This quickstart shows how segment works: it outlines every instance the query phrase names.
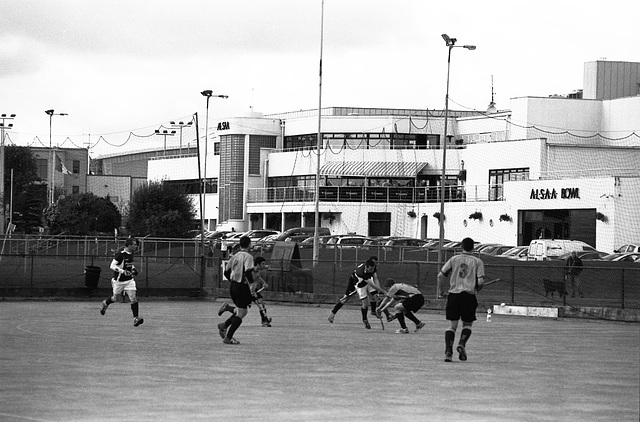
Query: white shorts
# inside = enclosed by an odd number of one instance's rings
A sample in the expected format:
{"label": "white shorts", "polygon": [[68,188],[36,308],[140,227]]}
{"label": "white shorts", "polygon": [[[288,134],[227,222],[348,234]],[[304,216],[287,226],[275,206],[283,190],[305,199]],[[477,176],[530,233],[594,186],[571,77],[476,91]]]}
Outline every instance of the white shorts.
{"label": "white shorts", "polygon": [[363,287],[356,287],[356,290],[361,300],[366,298],[371,295],[372,292],[376,292],[377,290],[368,284],[367,284]]}
{"label": "white shorts", "polygon": [[124,291],[136,291],[136,283],[134,279],[129,280],[121,282],[117,281],[116,280],[112,278],[111,280],[113,292],[113,295],[116,296]]}

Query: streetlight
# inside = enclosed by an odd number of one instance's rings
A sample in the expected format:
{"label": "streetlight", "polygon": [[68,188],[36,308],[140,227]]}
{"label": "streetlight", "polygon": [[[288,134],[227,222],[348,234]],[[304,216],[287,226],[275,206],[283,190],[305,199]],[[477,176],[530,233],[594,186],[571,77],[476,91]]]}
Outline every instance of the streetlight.
{"label": "streetlight", "polygon": [[[445,217],[444,208],[446,169],[447,134],[448,114],[449,86],[450,74],[451,51],[455,47],[461,47],[470,50],[475,50],[477,46],[471,45],[456,46],[457,38],[451,38],[446,34],[441,34],[448,48],[447,75],[446,89],[445,106],[444,137],[444,141],[442,149],[442,167],[440,197],[439,235],[438,260],[438,270],[443,266],[443,257],[444,253],[443,249],[444,239],[444,221]],[[438,290],[438,296],[440,293]]]}
{"label": "streetlight", "polygon": [[155,132],[155,134],[159,135],[164,137],[164,142],[163,155],[166,156],[166,142],[167,136],[174,136],[176,132],[175,130],[167,131],[169,130],[164,130],[156,129]]}
{"label": "streetlight", "polygon": [[[202,183],[204,184],[203,191],[206,195],[207,166],[208,144],[208,137],[209,115],[209,101],[211,97],[226,99],[228,98],[228,95],[220,94],[213,94],[212,90],[205,90],[201,91],[201,95],[206,96],[206,113],[205,130],[205,134],[204,141],[205,139],[204,158],[204,172],[203,179]],[[204,212],[206,208],[203,203],[202,212]],[[202,217],[204,219],[204,213]]]}
{"label": "streetlight", "polygon": [[181,156],[182,153],[182,132],[184,127],[188,127],[192,125],[194,121],[192,121],[185,123],[181,121],[180,120],[177,124],[174,120],[169,122],[171,124],[173,128],[179,128],[180,132],[179,139],[180,137],[180,147],[179,152]]}
{"label": "streetlight", "polygon": [[50,195],[50,199],[49,204],[53,206],[54,198],[55,176],[55,159],[53,150],[52,145],[52,118],[54,115],[63,116],[67,116],[67,113],[54,113],[54,109],[48,109],[50,110],[45,110],[45,114],[49,115],[50,124],[49,137],[50,143],[51,165],[51,178]]}
{"label": "streetlight", "polygon": [[13,127],[13,123],[5,123],[6,120],[11,120],[15,118],[17,114],[12,114],[8,115],[4,113],[0,115],[0,132],[1,136],[0,141],[0,204],[2,205],[2,209],[0,215],[0,233],[5,233],[5,216],[4,187],[5,167],[4,148],[5,134],[5,130],[11,129]]}

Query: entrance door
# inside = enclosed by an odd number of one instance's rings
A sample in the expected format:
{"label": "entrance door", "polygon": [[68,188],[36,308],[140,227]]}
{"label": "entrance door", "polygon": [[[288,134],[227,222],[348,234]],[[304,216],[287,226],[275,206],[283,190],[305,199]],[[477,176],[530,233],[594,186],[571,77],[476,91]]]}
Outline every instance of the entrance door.
{"label": "entrance door", "polygon": [[563,239],[579,240],[595,247],[596,241],[596,230],[595,209],[560,209],[556,210],[523,210],[519,211],[519,222],[518,245],[527,245],[534,239],[540,238]]}

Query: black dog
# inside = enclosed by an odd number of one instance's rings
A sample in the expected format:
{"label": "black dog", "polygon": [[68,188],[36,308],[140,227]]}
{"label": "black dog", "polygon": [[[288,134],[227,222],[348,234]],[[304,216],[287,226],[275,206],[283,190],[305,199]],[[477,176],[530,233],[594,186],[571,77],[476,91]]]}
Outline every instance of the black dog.
{"label": "black dog", "polygon": [[543,279],[543,283],[545,292],[545,297],[548,297],[548,294],[551,293],[551,297],[554,298],[554,292],[558,292],[560,298],[566,297],[567,293],[566,288],[564,280],[560,281],[551,280],[547,279]]}

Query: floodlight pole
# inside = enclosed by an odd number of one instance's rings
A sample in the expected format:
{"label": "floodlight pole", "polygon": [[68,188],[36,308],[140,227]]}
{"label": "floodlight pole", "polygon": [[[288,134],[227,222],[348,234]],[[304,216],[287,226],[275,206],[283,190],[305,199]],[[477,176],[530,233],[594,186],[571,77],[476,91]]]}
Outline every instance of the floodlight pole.
{"label": "floodlight pole", "polygon": [[5,130],[11,129],[13,127],[13,123],[6,123],[5,120],[13,120],[16,116],[16,114],[10,114],[8,115],[4,113],[0,115],[0,132],[1,136],[0,141],[0,204],[2,208],[0,214],[0,233],[4,234],[6,229],[5,206],[4,196],[5,196],[4,184],[5,172]]}
{"label": "floodlight pole", "polygon": [[52,146],[52,118],[54,115],[63,116],[67,116],[67,113],[54,113],[54,109],[45,110],[45,112],[49,117],[50,122],[49,133],[50,148],[51,162],[51,177],[50,196],[49,205],[52,206],[54,202],[55,178],[55,155]]}
{"label": "floodlight pole", "polygon": [[[444,228],[445,214],[445,194],[446,190],[445,186],[446,176],[446,157],[448,134],[448,112],[450,74],[451,52],[455,46],[456,38],[451,38],[446,34],[441,34],[448,48],[447,71],[445,106],[444,135],[444,141],[442,147],[442,170],[441,175],[440,198],[439,232],[438,255],[438,272],[444,263],[444,253],[443,249],[445,232]],[[471,50],[475,50],[476,47],[472,45],[466,45],[462,46],[458,46]],[[441,292],[437,291],[439,297]]]}

